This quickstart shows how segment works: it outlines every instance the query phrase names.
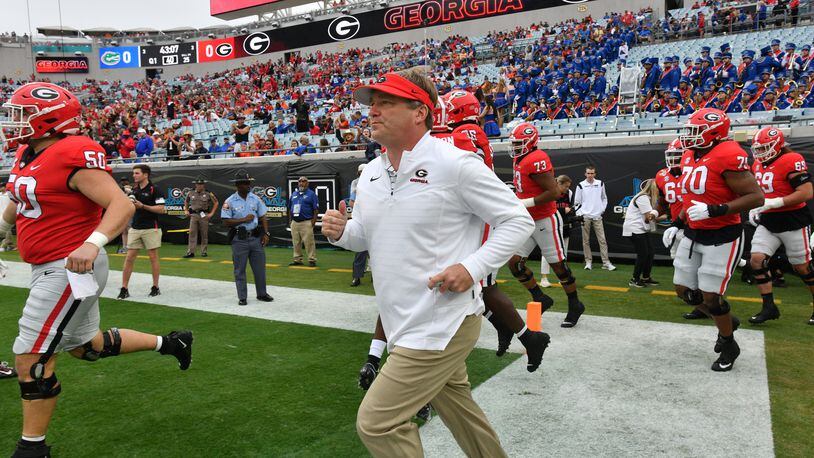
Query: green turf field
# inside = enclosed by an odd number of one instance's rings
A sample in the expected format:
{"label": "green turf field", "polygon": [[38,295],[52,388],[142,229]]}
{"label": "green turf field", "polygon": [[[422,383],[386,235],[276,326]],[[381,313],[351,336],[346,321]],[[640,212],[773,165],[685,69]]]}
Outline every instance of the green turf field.
{"label": "green turf field", "polygon": [[[787,274],[788,287],[776,289],[775,295],[783,316],[780,320],[756,327],[765,331],[775,449],[778,456],[809,456],[814,447],[814,437],[810,433],[814,418],[814,367],[812,360],[814,341],[814,327],[806,324],[811,314],[811,296],[796,277]],[[689,308],[670,294],[672,269],[665,267],[655,268],[654,278],[662,282],[661,286],[639,290],[626,290],[632,266],[620,265],[617,271],[609,272],[597,269],[586,273],[576,262],[573,266],[580,288],[581,297],[588,307],[588,314],[685,323],[680,315]],[[358,288],[350,288],[352,253],[334,250],[319,250],[317,269],[289,268],[292,249],[269,248],[267,262],[274,267],[268,268],[268,281],[273,285],[373,295],[369,274]],[[163,274],[227,280],[232,279],[229,247],[211,245],[207,259],[195,258],[195,262],[179,258],[185,253],[185,246],[169,245],[161,248]],[[745,328],[753,328],[745,320],[760,309],[759,296],[755,288],[740,282],[739,275],[731,282],[728,294],[735,314],[741,318]],[[337,356],[331,363],[339,367],[360,365],[355,356],[366,350],[368,336],[340,331],[325,331],[354,337],[356,349]],[[503,270],[500,278],[507,280],[501,286],[521,309],[530,296]],[[189,314],[202,316],[201,320],[212,319],[212,315],[195,312],[160,308],[163,323],[185,323],[182,319],[168,318]],[[3,328],[3,335],[13,335],[19,308],[12,307]],[[565,296],[558,287],[546,290],[557,301],[554,310],[564,311]],[[123,309],[116,303],[106,301],[104,316],[106,323],[113,324],[111,311],[117,314]],[[150,272],[147,259],[138,259],[135,271]],[[111,256],[111,269],[120,269],[123,261],[122,256]],[[217,399],[207,392],[203,396],[212,407],[217,405]],[[0,253],[3,259],[18,260],[16,253]],[[141,320],[143,307],[127,319]],[[147,438],[134,438],[138,443],[137,450],[146,445]],[[115,273],[108,283],[115,286],[121,282]],[[245,319],[265,328],[270,325],[262,321]],[[498,363],[496,358],[486,358],[487,366]],[[210,433],[207,437],[214,441],[221,436]],[[195,370],[201,370],[200,361],[196,359]],[[195,388],[183,391],[187,395],[195,392]],[[282,414],[303,409],[289,408]],[[653,294],[653,289],[663,292],[668,295]],[[347,433],[352,433],[352,423],[348,423]],[[302,401],[289,398],[290,405]],[[711,322],[704,322],[695,325],[711,326]],[[337,448],[339,456],[347,449]],[[278,324],[282,328],[299,326]],[[595,288],[620,288],[620,291]],[[308,359],[304,365],[317,364]],[[710,328],[711,343],[715,332]],[[142,321],[128,321],[128,325]],[[726,419],[721,419],[724,429]],[[67,395],[64,404],[70,402]],[[354,401],[358,403],[358,392]]]}
{"label": "green turf field", "polygon": [[[157,333],[185,327],[195,330],[193,366],[181,373],[174,358],[150,352],[122,356],[91,363],[61,355],[58,374],[64,388],[48,437],[56,457],[251,456],[365,456],[365,451],[355,432],[355,414],[364,392],[356,386],[356,377],[369,345],[369,334],[164,307],[142,303],[102,299],[103,327],[116,326]],[[20,432],[19,388],[15,380],[0,380],[0,437],[5,438],[0,453],[8,457]],[[0,308],[0,333],[7,349],[16,333],[16,324],[27,290],[0,286],[4,307]],[[491,351],[476,349],[468,359],[470,381],[476,386],[521,356],[513,353],[497,359]],[[11,358],[10,354],[0,353],[0,358]]]}

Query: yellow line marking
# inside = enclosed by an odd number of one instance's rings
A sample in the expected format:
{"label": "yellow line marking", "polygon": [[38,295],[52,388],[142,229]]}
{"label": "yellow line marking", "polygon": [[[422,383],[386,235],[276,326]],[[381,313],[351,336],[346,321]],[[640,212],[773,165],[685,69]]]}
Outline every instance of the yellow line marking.
{"label": "yellow line marking", "polygon": [[309,270],[317,270],[318,268],[319,267],[300,266],[289,266],[290,269]]}
{"label": "yellow line marking", "polygon": [[351,269],[333,268],[332,269],[328,269],[329,272],[347,273],[351,273],[354,271]]}
{"label": "yellow line marking", "polygon": [[498,284],[502,284],[507,283],[507,280],[499,279],[497,279],[496,282]]}
{"label": "yellow line marking", "polygon": [[127,255],[124,254],[114,253],[110,253],[109,256],[119,257],[123,257]]}
{"label": "yellow line marking", "polygon": [[[179,261],[183,258],[175,257],[162,257],[159,259],[163,260],[168,261]],[[140,258],[142,257],[140,256],[139,256]]]}
{"label": "yellow line marking", "polygon": [[651,294],[655,295],[668,296],[675,296],[675,292],[674,291],[662,290],[653,290],[652,289]]}
{"label": "yellow line marking", "polygon": [[137,258],[140,259],[149,259],[149,256],[145,255],[138,255]]}
{"label": "yellow line marking", "polygon": [[207,263],[212,262],[212,260],[206,259],[189,259],[190,262]]}
{"label": "yellow line marking", "polygon": [[603,291],[620,292],[628,292],[629,288],[594,285],[587,285],[584,289],[593,290]]}
{"label": "yellow line marking", "polygon": [[225,261],[220,261],[221,264],[233,264],[233,262],[231,261],[227,261],[223,260]]}
{"label": "yellow line marking", "polygon": [[[726,299],[734,301],[744,302],[757,303],[762,303],[762,299],[760,298],[745,297],[731,296],[726,296]],[[775,304],[780,304],[783,303],[779,300],[775,300]]]}
{"label": "yellow line marking", "polygon": [[273,268],[281,267],[280,266],[280,264],[266,264],[266,267]]}

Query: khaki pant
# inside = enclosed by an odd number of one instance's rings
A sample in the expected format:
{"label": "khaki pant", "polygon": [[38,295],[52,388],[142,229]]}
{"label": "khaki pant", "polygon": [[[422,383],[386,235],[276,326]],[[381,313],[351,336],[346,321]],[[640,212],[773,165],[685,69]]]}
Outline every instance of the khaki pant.
{"label": "khaki pant", "polygon": [[396,346],[358,408],[357,431],[363,443],[374,457],[422,457],[423,451],[417,425],[409,421],[415,413],[429,401],[435,409],[465,454],[469,457],[506,457],[498,438],[482,411],[472,398],[466,367],[466,359],[472,350],[480,334],[481,316],[471,315],[465,319],[444,351],[413,350]]}
{"label": "khaki pant", "polygon": [[200,212],[190,214],[190,225],[189,230],[188,253],[194,253],[199,235],[200,237],[200,246],[201,254],[207,253],[208,239],[208,235],[209,217],[203,218],[200,216]]}
{"label": "khaki pant", "polygon": [[594,219],[585,218],[582,227],[582,236],[583,250],[586,263],[592,263],[592,252],[590,246],[590,231],[592,227],[597,237],[600,250],[600,254],[603,264],[610,264],[606,239],[604,231],[603,221],[601,217]]}
{"label": "khaki pant", "polygon": [[292,220],[290,228],[291,228],[292,240],[294,252],[293,261],[298,262],[303,262],[302,247],[304,243],[309,262],[316,262],[316,254],[313,228],[311,220],[309,220],[298,222]]}

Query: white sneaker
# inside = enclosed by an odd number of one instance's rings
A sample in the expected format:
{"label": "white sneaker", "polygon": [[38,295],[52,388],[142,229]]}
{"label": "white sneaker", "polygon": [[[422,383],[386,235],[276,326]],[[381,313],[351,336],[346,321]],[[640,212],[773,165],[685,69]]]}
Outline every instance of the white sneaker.
{"label": "white sneaker", "polygon": [[587,270],[592,270],[592,263],[586,263],[584,269]]}
{"label": "white sneaker", "polygon": [[607,271],[612,271],[616,270],[616,266],[613,265],[613,264],[607,263],[609,264],[603,264],[602,269],[609,270]]}
{"label": "white sneaker", "polygon": [[548,288],[552,286],[550,282],[547,277],[548,276],[542,276],[538,284],[540,287],[544,288]]}

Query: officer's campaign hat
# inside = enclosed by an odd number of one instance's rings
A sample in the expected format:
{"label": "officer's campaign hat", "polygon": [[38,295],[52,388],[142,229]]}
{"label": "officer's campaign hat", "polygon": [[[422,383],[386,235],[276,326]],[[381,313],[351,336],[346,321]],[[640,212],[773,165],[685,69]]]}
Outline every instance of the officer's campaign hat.
{"label": "officer's campaign hat", "polygon": [[248,182],[254,181],[254,178],[251,177],[248,172],[242,169],[238,170],[234,177],[235,178],[229,181],[233,183]]}

